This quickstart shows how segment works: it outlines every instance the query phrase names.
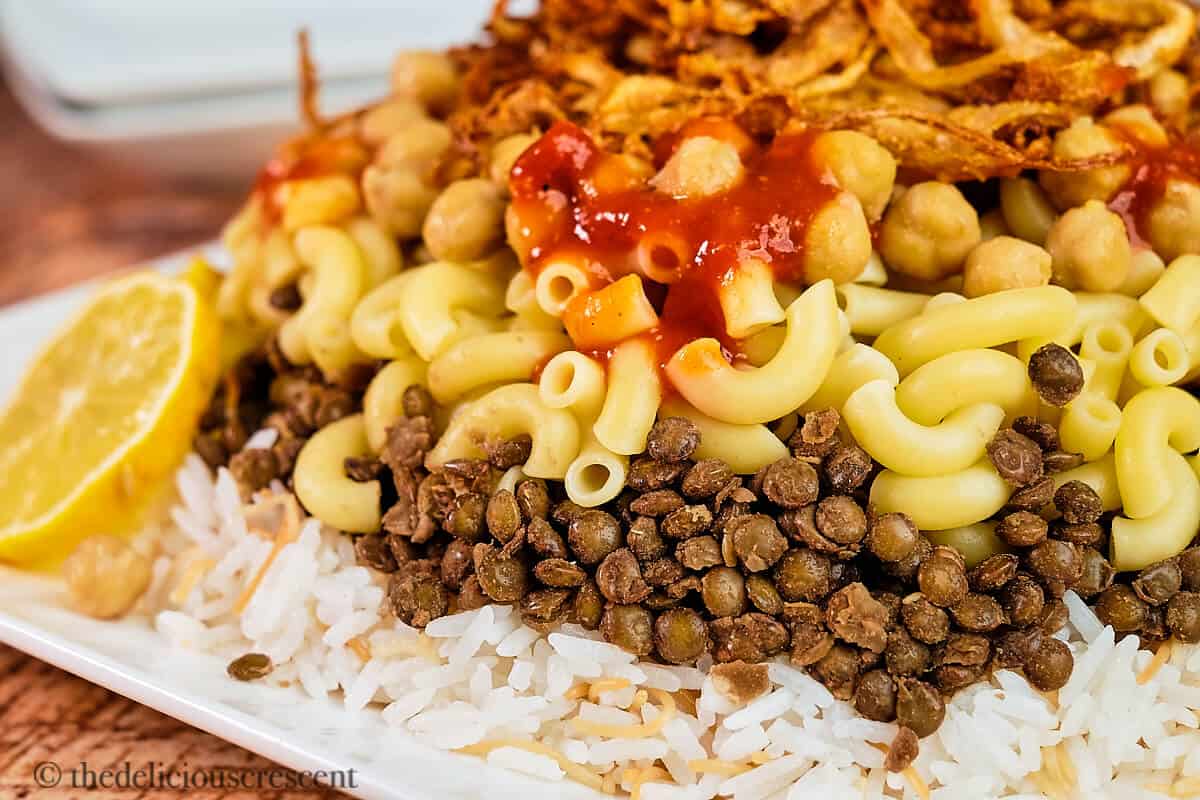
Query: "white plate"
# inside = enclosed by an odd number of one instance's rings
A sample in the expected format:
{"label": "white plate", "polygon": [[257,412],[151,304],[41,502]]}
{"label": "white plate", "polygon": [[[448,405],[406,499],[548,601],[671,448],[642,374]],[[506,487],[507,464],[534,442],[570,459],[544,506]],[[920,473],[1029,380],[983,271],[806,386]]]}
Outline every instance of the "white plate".
{"label": "white plate", "polygon": [[[412,800],[473,800],[486,793],[491,798],[597,798],[596,793],[570,781],[547,783],[489,766],[480,759],[443,752],[423,745],[405,732],[388,729],[377,711],[349,712],[333,700],[315,701],[300,692],[235,681],[225,676],[225,664],[210,656],[172,649],[142,618],[103,623],[65,610],[63,589],[57,580],[0,567],[0,641],[109,689],[297,770],[354,770],[355,788],[349,791],[358,797]],[[76,287],[0,311],[0,399],[9,395],[23,365],[42,341],[86,299],[90,286]],[[182,259],[178,256],[154,262],[157,268],[175,269]]]}

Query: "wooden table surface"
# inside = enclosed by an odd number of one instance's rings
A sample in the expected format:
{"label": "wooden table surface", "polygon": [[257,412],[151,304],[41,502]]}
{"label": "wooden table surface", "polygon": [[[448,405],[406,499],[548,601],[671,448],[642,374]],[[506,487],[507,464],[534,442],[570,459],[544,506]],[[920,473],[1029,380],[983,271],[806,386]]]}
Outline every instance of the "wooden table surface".
{"label": "wooden table surface", "polygon": [[[210,239],[237,206],[244,188],[173,182],[137,173],[133,167],[108,162],[87,151],[68,147],[47,137],[28,120],[5,88],[0,85],[0,306]],[[87,798],[91,800],[160,800],[184,796],[180,790],[105,790],[41,789],[33,776],[39,762],[54,761],[66,769],[85,761],[93,769],[133,762],[134,768],[149,761],[192,768],[272,769],[273,763],[0,644],[0,798]],[[259,797],[295,799],[334,796],[333,792],[301,791],[274,792],[192,791],[187,796],[206,800]]]}

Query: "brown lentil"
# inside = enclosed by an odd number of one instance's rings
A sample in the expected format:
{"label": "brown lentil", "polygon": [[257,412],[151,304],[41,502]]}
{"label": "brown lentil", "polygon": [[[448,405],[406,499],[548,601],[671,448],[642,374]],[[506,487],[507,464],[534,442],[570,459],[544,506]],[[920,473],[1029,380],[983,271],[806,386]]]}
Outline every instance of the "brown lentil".
{"label": "brown lentil", "polygon": [[875,653],[883,653],[887,644],[887,626],[889,613],[886,607],[872,597],[870,593],[862,583],[854,582],[835,592],[828,598],[826,608],[826,624],[840,639]]}
{"label": "brown lentil", "polygon": [[621,605],[631,605],[639,602],[650,594],[651,588],[644,580],[637,559],[628,548],[619,548],[606,556],[597,569],[595,578],[598,588],[608,601]]}
{"label": "brown lentil", "polygon": [[527,434],[522,434],[516,437],[504,441],[487,449],[487,460],[495,469],[504,470],[523,464],[528,460],[532,449],[532,437]]}
{"label": "brown lentil", "polygon": [[1047,452],[1043,458],[1043,471],[1047,474],[1055,474],[1076,468],[1084,463],[1084,456],[1080,453],[1061,451]]}
{"label": "brown lentil", "polygon": [[706,623],[696,611],[686,608],[674,608],[663,612],[654,622],[654,642],[656,651],[663,660],[673,664],[681,664],[690,663],[706,651],[709,645],[708,629]]}
{"label": "brown lentil", "polygon": [[999,430],[987,445],[986,450],[989,460],[1003,479],[1011,485],[1018,487],[1025,486],[1041,478],[1043,474],[1043,453],[1037,443],[1012,429],[1008,428]]}
{"label": "brown lentil", "polygon": [[905,627],[914,639],[925,644],[936,644],[945,640],[950,632],[950,619],[946,611],[929,601],[927,597],[918,593],[904,598],[901,607],[901,617]]}
{"label": "brown lentil", "polygon": [[561,588],[569,588],[581,586],[587,578],[587,573],[580,567],[560,558],[550,558],[538,562],[533,569],[534,577],[546,586]]}
{"label": "brown lentil", "polygon": [[917,577],[920,590],[929,601],[938,606],[949,607],[961,602],[967,594],[969,587],[965,567],[961,561],[947,552],[948,548],[936,547],[931,555],[923,561],[918,570]]}
{"label": "brown lentil", "polygon": [[626,478],[627,485],[635,491],[640,492],[650,491],[667,487],[679,478],[688,468],[688,462],[666,463],[645,456],[632,460]]}
{"label": "brown lentil", "polygon": [[412,569],[402,569],[391,576],[388,586],[388,593],[391,606],[396,616],[406,623],[418,627],[422,627],[434,619],[446,614],[448,610],[448,595],[439,577]]}
{"label": "brown lentil", "polygon": [[666,586],[685,577],[685,571],[682,565],[674,558],[664,557],[645,562],[642,567],[642,574],[647,583],[656,587]]}
{"label": "brown lentil", "polygon": [[1024,672],[1031,684],[1043,691],[1054,691],[1062,688],[1070,677],[1074,664],[1074,658],[1068,646],[1063,642],[1052,636],[1043,636],[1038,643],[1027,652],[1024,663]]}
{"label": "brown lentil", "polygon": [[700,441],[700,433],[694,423],[682,417],[669,417],[658,420],[652,427],[647,438],[647,453],[658,462],[677,463],[690,458]]}
{"label": "brown lentil", "polygon": [[1200,547],[1191,547],[1176,557],[1181,570],[1181,575],[1184,589],[1194,592],[1200,591]]}
{"label": "brown lentil", "polygon": [[769,500],[782,508],[793,510],[817,501],[820,484],[816,470],[809,464],[795,458],[785,457],[767,466],[762,479],[762,492]]}
{"label": "brown lentil", "polygon": [[815,523],[821,534],[833,541],[844,545],[855,544],[861,541],[867,532],[867,518],[861,507],[850,497],[843,495],[834,495],[823,499],[817,504],[815,515]]}
{"label": "brown lentil", "polygon": [[1077,396],[1082,389],[1084,381],[1083,371],[1078,361],[1070,351],[1061,345],[1050,343],[1041,347],[1032,354],[1028,363],[1028,374],[1039,397],[1047,404],[1061,408]]}
{"label": "brown lentil", "polygon": [[1103,512],[1103,505],[1101,499],[1092,487],[1082,481],[1072,480],[1064,483],[1056,490],[1053,500],[1054,505],[1067,523],[1095,523],[1101,516]]}
{"label": "brown lentil", "polygon": [[622,535],[619,523],[612,515],[600,510],[590,509],[582,512],[571,521],[568,530],[568,540],[570,547],[581,563],[586,565],[597,564],[609,554],[621,546]]}
{"label": "brown lentil", "polygon": [[867,546],[871,553],[884,562],[898,562],[910,556],[916,548],[920,534],[916,526],[908,515],[896,511],[875,517],[867,534]]}
{"label": "brown lentil", "polygon": [[748,576],[745,580],[745,593],[751,604],[759,611],[772,616],[777,616],[782,613],[784,605],[783,601],[773,583],[768,578],[758,574]]}
{"label": "brown lentil", "polygon": [[269,656],[259,653],[247,653],[231,661],[227,667],[227,675],[239,681],[251,681],[264,677],[273,671],[273,664]]}
{"label": "brown lentil", "polygon": [[814,676],[838,699],[849,700],[853,697],[855,685],[861,670],[861,664],[858,653],[854,648],[841,644],[835,644],[826,655],[813,665]]}
{"label": "brown lentil", "polygon": [[1082,547],[1092,547],[1100,545],[1104,541],[1105,535],[1103,528],[1097,523],[1078,523],[1074,524],[1062,523],[1056,524],[1054,531],[1055,537]]}
{"label": "brown lentil", "polygon": [[518,483],[515,490],[515,496],[521,516],[527,521],[537,518],[547,518],[550,508],[550,500],[545,482],[540,479],[527,479]]}
{"label": "brown lentil", "polygon": [[418,384],[412,384],[405,389],[401,398],[401,406],[405,417],[432,417],[435,405],[432,396],[426,388]]}
{"label": "brown lentil", "polygon": [[767,664],[758,663],[750,664],[739,660],[727,663],[715,664],[709,669],[709,676],[718,692],[734,703],[745,704],[766,694],[772,688]]}
{"label": "brown lentil", "polygon": [[705,535],[684,540],[677,545],[675,553],[677,560],[685,567],[690,570],[699,571],[722,564],[723,560],[719,544],[713,536]]}
{"label": "brown lentil", "polygon": [[694,536],[708,529],[713,521],[712,512],[704,505],[689,505],[678,509],[666,515],[660,523],[660,533],[668,538],[682,539]]}
{"label": "brown lentil", "polygon": [[968,581],[971,589],[977,592],[991,593],[997,591],[1009,582],[1016,575],[1019,565],[1019,559],[1016,555],[1009,553],[1000,553],[987,558],[968,573]]}
{"label": "brown lentil", "polygon": [[474,492],[470,492],[457,496],[454,507],[446,519],[444,528],[456,537],[471,541],[476,541],[480,539],[484,531],[485,512],[487,505],[484,495]]}
{"label": "brown lentil", "polygon": [[816,602],[827,596],[833,589],[832,563],[828,557],[805,548],[787,550],[774,567],[773,574],[775,585],[781,597],[786,601],[801,601]]}
{"label": "brown lentil", "polygon": [[522,561],[514,557],[504,557],[491,545],[481,543],[476,545],[473,553],[476,575],[484,592],[495,601],[501,603],[510,603],[521,599],[528,590],[528,570]]}
{"label": "brown lentil", "polygon": [[1083,569],[1080,577],[1073,585],[1071,589],[1085,599],[1092,598],[1112,585],[1115,575],[1115,571],[1107,559],[1095,548],[1088,547],[1083,550]]}
{"label": "brown lentil", "polygon": [[473,567],[473,548],[470,543],[461,539],[455,539],[448,544],[441,560],[440,569],[440,576],[443,584],[449,588],[456,591],[460,589],[464,580]]}
{"label": "brown lentil", "polygon": [[726,536],[732,538],[734,551],[738,559],[745,568],[752,572],[760,572],[768,569],[777,562],[787,548],[787,541],[772,518],[762,513],[735,518],[726,528]]}
{"label": "brown lentil", "polygon": [[1008,583],[1001,592],[1001,602],[1010,624],[1019,627],[1028,627],[1040,621],[1045,605],[1044,590],[1031,576],[1021,573]]}
{"label": "brown lentil", "polygon": [[1079,547],[1071,543],[1054,539],[1047,539],[1028,551],[1025,557],[1030,571],[1045,581],[1060,581],[1069,586],[1081,577],[1083,568],[1082,554]]}
{"label": "brown lentil", "polygon": [[537,627],[554,625],[564,620],[570,611],[571,592],[567,589],[552,588],[531,591],[522,598],[520,604],[520,611],[522,619],[525,623]]}
{"label": "brown lentil", "polygon": [[356,556],[358,562],[384,573],[391,573],[397,571],[397,561],[385,538],[377,534],[367,534],[355,538],[354,545]]}
{"label": "brown lentil", "polygon": [[609,603],[605,608],[599,626],[601,634],[605,640],[639,656],[649,655],[653,650],[654,644],[651,614],[639,605],[618,605]]}
{"label": "brown lentil", "polygon": [[488,530],[495,538],[502,542],[507,542],[514,536],[521,525],[522,514],[516,498],[513,493],[502,488],[490,498],[487,504],[485,517]]}
{"label": "brown lentil", "polygon": [[891,722],[896,717],[896,687],[892,677],[884,670],[877,669],[866,672],[860,679],[854,693],[853,701],[855,708],[862,717],[879,722]]}
{"label": "brown lentil", "polygon": [[745,580],[739,570],[725,566],[717,566],[707,571],[701,580],[701,595],[705,606],[714,617],[731,617],[740,615],[745,609]]}
{"label": "brown lentil", "polygon": [[1042,451],[1049,453],[1060,449],[1060,440],[1058,431],[1053,425],[1030,416],[1019,416],[1012,422],[1012,428],[1018,433],[1028,438],[1036,443]]}
{"label": "brown lentil", "polygon": [[561,534],[545,519],[540,517],[530,520],[525,529],[525,540],[532,551],[544,558],[551,558],[568,559],[570,554]]}
{"label": "brown lentil", "polygon": [[864,484],[874,467],[874,462],[865,450],[853,444],[838,444],[826,458],[823,465],[824,475],[832,491],[839,494],[849,494]]}
{"label": "brown lentil", "polygon": [[676,492],[670,489],[662,489],[645,493],[633,499],[629,506],[629,510],[634,514],[652,517],[660,517],[680,509],[684,504],[683,498]]}
{"label": "brown lentil", "polygon": [[901,726],[911,729],[919,739],[934,733],[941,724],[945,715],[945,706],[940,694],[935,688],[924,682],[913,678],[906,677],[898,679],[897,700],[896,706],[897,720]]}
{"label": "brown lentil", "polygon": [[600,625],[604,608],[604,600],[594,582],[589,578],[576,591],[569,619],[589,630],[596,630]]}
{"label": "brown lentil", "polygon": [[1032,547],[1045,541],[1048,533],[1048,523],[1035,513],[1027,511],[1016,511],[1005,516],[998,522],[995,531],[996,535],[1007,544],[1013,547]]}
{"label": "brown lentil", "polygon": [[931,653],[929,647],[913,638],[905,627],[897,627],[890,630],[888,636],[888,643],[884,653],[885,660],[888,670],[894,675],[921,675],[929,669],[931,662]]}
{"label": "brown lentil", "polygon": [[1120,633],[1136,633],[1146,625],[1149,617],[1149,607],[1128,585],[1114,584],[1100,594],[1095,606],[1095,611],[1102,623],[1112,626],[1114,630]]}
{"label": "brown lentil", "polygon": [[1182,642],[1192,644],[1200,642],[1200,593],[1187,591],[1175,594],[1168,603],[1166,615],[1166,623],[1172,634]]}
{"label": "brown lentil", "polygon": [[734,477],[733,472],[726,463],[718,459],[704,459],[691,466],[683,476],[680,486],[683,495],[690,499],[701,499],[713,496],[727,485]]}
{"label": "brown lentil", "polygon": [[1153,606],[1158,606],[1166,603],[1182,589],[1182,573],[1177,562],[1173,560],[1167,560],[1153,565],[1142,570],[1132,582],[1132,588],[1141,600]]}
{"label": "brown lentil", "polygon": [[1024,511],[1036,513],[1052,502],[1054,490],[1054,482],[1051,477],[1047,476],[1019,489],[1010,496],[1007,506],[1016,511]]}
{"label": "brown lentil", "polygon": [[888,772],[899,773],[909,768],[919,754],[919,738],[912,729],[901,726],[898,731],[896,736],[889,747],[885,757],[884,767]]}
{"label": "brown lentil", "polygon": [[994,631],[1005,622],[1004,612],[999,602],[991,596],[984,594],[972,593],[950,609],[952,617],[957,625],[964,630],[978,633]]}
{"label": "brown lentil", "polygon": [[667,549],[666,543],[658,532],[658,525],[654,519],[647,517],[638,517],[631,524],[627,533],[627,544],[637,557],[643,561],[647,561],[658,558],[665,554]]}

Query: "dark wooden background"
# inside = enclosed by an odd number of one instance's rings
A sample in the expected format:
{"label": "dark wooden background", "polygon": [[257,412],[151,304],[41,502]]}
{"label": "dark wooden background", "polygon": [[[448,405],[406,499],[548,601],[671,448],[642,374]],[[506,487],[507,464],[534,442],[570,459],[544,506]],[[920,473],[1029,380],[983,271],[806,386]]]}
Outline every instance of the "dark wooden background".
{"label": "dark wooden background", "polygon": [[[86,150],[64,146],[42,133],[22,112],[7,89],[0,85],[0,306],[213,238],[239,203],[244,188],[171,181],[140,174],[131,165],[111,163]],[[66,769],[85,761],[93,768],[151,761],[194,768],[272,768],[271,762],[0,644],[0,798],[86,798],[90,800],[169,800],[183,795],[178,791],[40,789],[32,774],[38,762],[55,761]],[[333,796],[332,792],[296,791],[274,793],[188,792],[200,800],[266,797],[281,800]]]}

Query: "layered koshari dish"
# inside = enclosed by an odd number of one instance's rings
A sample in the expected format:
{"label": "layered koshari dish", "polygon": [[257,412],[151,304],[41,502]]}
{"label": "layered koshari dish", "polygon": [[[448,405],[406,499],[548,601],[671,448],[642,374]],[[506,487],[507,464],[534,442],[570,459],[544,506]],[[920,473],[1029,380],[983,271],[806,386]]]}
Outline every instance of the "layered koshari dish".
{"label": "layered koshari dish", "polygon": [[[1189,385],[1200,372],[1200,153],[1192,136],[1198,52],[1193,11],[1174,0],[843,0],[547,2],[529,19],[496,10],[484,45],[397,58],[391,98],[347,117],[322,118],[308,72],[305,133],[281,147],[224,237],[234,262],[216,301],[227,337],[246,353],[222,381],[194,447],[241,494],[238,515],[267,537],[256,567],[222,567],[221,554],[173,556],[174,602],[197,622],[254,612],[289,547],[361,564],[344,603],[319,595],[316,614],[337,675],[373,675],[374,684],[339,683],[358,701],[386,693],[393,718],[419,732],[499,680],[562,707],[532,728],[474,720],[476,735],[438,741],[476,753],[524,749],[598,788],[646,791],[669,778],[681,796],[763,796],[736,782],[804,751],[783,727],[801,705],[860,744],[845,763],[813,752],[801,759],[897,796],[979,779],[975,797],[1020,790],[1073,797],[1084,739],[1127,724],[1063,721],[1051,692],[1081,698],[1109,650],[1131,676],[1124,702],[1168,674],[1185,727],[1196,689],[1190,645],[1200,641],[1200,464],[1200,404]],[[909,766],[946,718],[962,737],[969,725],[946,709],[959,691],[1022,697],[1028,725],[1048,714],[1053,734],[1008,727],[1033,766],[989,771],[938,738],[928,761]],[[273,663],[323,690],[301,645],[313,620],[282,624],[283,609],[240,634],[263,653],[235,670],[255,678]],[[394,638],[406,657],[483,673],[418,678],[404,695],[412,670],[380,661]],[[1171,792],[1185,791],[1200,765],[1165,756],[1144,768]],[[1149,735],[1090,770],[1119,785],[1120,767],[1155,745]],[[233,609],[214,606],[228,577],[239,577]]]}

